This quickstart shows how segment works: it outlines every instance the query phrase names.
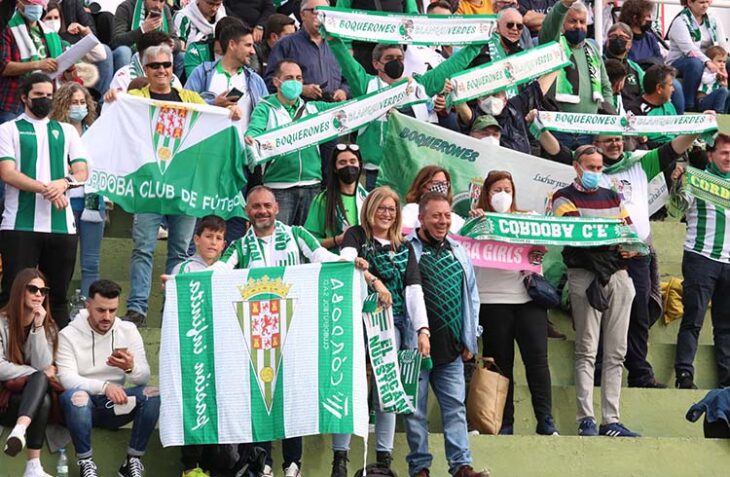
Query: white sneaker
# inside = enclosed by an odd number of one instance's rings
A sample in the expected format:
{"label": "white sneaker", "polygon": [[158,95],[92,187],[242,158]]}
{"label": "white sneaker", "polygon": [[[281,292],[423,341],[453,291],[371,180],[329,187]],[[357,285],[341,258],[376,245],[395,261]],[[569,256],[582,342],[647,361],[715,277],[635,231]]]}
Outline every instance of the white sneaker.
{"label": "white sneaker", "polygon": [[18,425],[16,425],[11,432],[8,437],[5,444],[4,451],[8,456],[13,457],[20,453],[25,446],[26,441],[25,436],[25,428]]}
{"label": "white sneaker", "polygon": [[298,467],[296,463],[292,463],[285,471],[285,477],[301,477],[301,474]]}
{"label": "white sneaker", "polygon": [[274,477],[273,471],[270,465],[265,465],[263,471],[259,473],[259,477]]}
{"label": "white sneaker", "polygon": [[43,468],[39,459],[33,459],[28,461],[27,460],[25,471],[22,477],[52,477],[51,475],[45,472]]}

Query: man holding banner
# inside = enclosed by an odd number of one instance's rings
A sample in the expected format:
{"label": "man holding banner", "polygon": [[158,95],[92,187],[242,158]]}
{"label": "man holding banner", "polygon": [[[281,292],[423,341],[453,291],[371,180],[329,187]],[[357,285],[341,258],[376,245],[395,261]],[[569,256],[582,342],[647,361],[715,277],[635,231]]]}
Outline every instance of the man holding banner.
{"label": "man holding banner", "polygon": [[709,302],[712,299],[711,313],[720,387],[730,386],[730,289],[730,204],[727,199],[730,195],[730,136],[718,133],[713,146],[708,146],[708,165],[705,171],[688,168],[679,188],[673,192],[670,204],[681,213],[686,211],[687,229],[682,264],[684,313],[678,335],[675,360],[676,388],[695,389],[693,361],[697,350],[698,338]]}
{"label": "man holding banner", "polygon": [[419,219],[421,227],[411,232],[407,239],[411,244],[418,261],[429,327],[418,332],[430,335],[433,369],[422,369],[417,397],[416,412],[405,417],[406,429],[410,452],[407,458],[410,476],[428,477],[433,458],[428,449],[428,384],[433,389],[440,406],[449,472],[453,477],[489,477],[488,471],[476,472],[471,466],[472,459],[470,455],[466,420],[464,366],[462,361],[468,361],[477,353],[478,321],[480,302],[474,271],[466,252],[460,244],[447,236],[451,223],[451,207],[445,195],[435,192],[428,192],[422,196],[419,205]]}
{"label": "man holding banner", "polygon": [[[575,344],[576,392],[577,396],[579,432],[581,436],[599,436],[594,415],[593,398],[595,361],[600,340],[604,348],[601,386],[601,409],[603,417],[599,434],[614,437],[639,437],[619,422],[619,410],[623,365],[627,344],[627,335],[631,305],[636,291],[624,267],[625,259],[632,258],[637,253],[609,245],[590,247],[565,246],[563,256],[566,265],[574,325],[576,333]],[[553,209],[556,216],[620,218],[630,225],[631,219],[618,193],[599,186],[603,170],[603,156],[597,147],[585,144],[576,150],[573,164],[577,177],[574,183],[556,192],[553,198]],[[591,227],[584,225],[582,229],[583,233],[590,232]]]}
{"label": "man holding banner", "polygon": [[[358,97],[381,90],[403,79],[404,63],[403,49],[398,45],[379,44],[373,49],[372,64],[377,72],[377,76],[370,75],[352,56],[341,39],[328,37],[334,55],[340,65],[354,97]],[[454,74],[465,69],[480,51],[479,45],[469,45],[437,67],[420,76],[415,76],[416,90],[407,101],[411,115],[421,120],[427,120],[431,112],[429,105],[432,97],[443,90],[447,79]],[[372,122],[358,134],[358,142],[363,152],[366,174],[366,189],[372,190],[375,186],[380,165],[383,159],[384,146],[387,136],[386,117],[384,116]]]}

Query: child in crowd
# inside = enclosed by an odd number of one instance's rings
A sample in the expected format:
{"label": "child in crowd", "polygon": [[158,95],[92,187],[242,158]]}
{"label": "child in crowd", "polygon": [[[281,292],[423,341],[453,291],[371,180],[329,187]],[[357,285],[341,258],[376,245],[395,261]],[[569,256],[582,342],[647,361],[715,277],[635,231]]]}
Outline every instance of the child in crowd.
{"label": "child in crowd", "polygon": [[697,96],[700,111],[713,110],[720,114],[728,112],[728,95],[729,97],[726,63],[728,59],[728,52],[722,47],[717,44],[708,48],[705,52],[706,56],[719,68],[719,73],[712,73],[706,66],[703,73],[700,87]]}
{"label": "child in crowd", "polygon": [[[225,247],[225,240],[226,222],[220,217],[213,215],[209,215],[199,220],[193,237],[196,253],[192,256],[175,267],[171,273],[174,275],[205,270],[219,259]],[[186,477],[202,477],[208,475],[199,466],[205,448],[210,446],[194,445],[188,445],[181,448],[181,459],[184,469],[182,475]]]}

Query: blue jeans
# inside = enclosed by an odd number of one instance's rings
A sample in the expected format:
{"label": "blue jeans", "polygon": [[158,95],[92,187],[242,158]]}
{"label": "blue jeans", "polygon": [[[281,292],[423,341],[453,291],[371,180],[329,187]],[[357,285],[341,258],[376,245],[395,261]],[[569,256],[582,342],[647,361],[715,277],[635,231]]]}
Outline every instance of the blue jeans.
{"label": "blue jeans", "polygon": [[[72,206],[79,239],[79,257],[81,269],[81,291],[84,296],[88,296],[88,291],[91,284],[100,278],[100,258],[101,246],[105,225],[105,221],[97,222],[90,222],[81,220],[81,215],[83,211],[83,199],[72,199]],[[81,200],[81,207],[78,206],[78,200]],[[102,219],[104,216],[104,212],[102,212]]]}
{"label": "blue jeans", "polygon": [[419,470],[431,468],[433,458],[428,449],[428,385],[430,384],[438,401],[441,412],[446,454],[450,474],[455,474],[461,466],[468,465],[472,462],[469,447],[466,419],[464,365],[460,355],[454,361],[434,366],[431,370],[422,370],[419,379],[418,399],[416,412],[405,417],[405,425],[410,452],[406,458],[409,466],[409,475],[414,476]]}
{"label": "blue jeans", "polygon": [[[163,219],[163,215],[145,213],[134,215],[132,234],[134,245],[132,253],[130,269],[130,292],[127,303],[127,310],[132,310],[146,315],[148,308],[148,298],[151,290],[152,268],[152,261],[157,241],[158,230]],[[187,249],[194,230],[196,219],[192,217],[179,215],[167,215],[168,230],[167,257],[165,268],[165,273],[170,274],[175,266],[186,258]]]}
{"label": "blue jeans", "polygon": [[[383,411],[376,407],[375,431],[376,437],[376,451],[381,452],[392,452],[396,421],[396,414]],[[405,349],[417,346],[417,337],[415,332],[412,328],[410,320],[403,316],[394,316],[395,334],[396,345],[397,349]],[[351,439],[351,434],[332,434],[332,445],[333,451],[348,451]],[[377,387],[374,387],[375,393],[375,400],[376,406],[379,401]]]}
{"label": "blue jeans", "polygon": [[320,186],[318,184],[309,186],[300,186],[283,189],[273,189],[274,194],[279,206],[279,212],[277,219],[283,223],[290,226],[303,226],[308,215],[311,203],[314,198],[320,191]]}
{"label": "blue jeans", "polygon": [[682,84],[676,77],[673,81],[674,91],[672,92],[671,101],[674,106],[676,111],[678,115],[683,115],[685,111],[685,101],[683,89]]}
{"label": "blue jeans", "polygon": [[696,94],[700,86],[702,74],[704,70],[704,66],[701,60],[696,58],[683,57],[673,62],[671,66],[679,70],[682,76],[682,88],[684,95],[686,109],[695,109],[696,105]]}
{"label": "blue jeans", "polygon": [[129,64],[133,55],[132,49],[128,46],[122,45],[114,49],[112,54],[113,62],[114,72],[118,71],[121,68]]}
{"label": "blue jeans", "polygon": [[715,261],[697,253],[684,251],[682,264],[683,282],[683,301],[684,312],[678,335],[675,362],[676,373],[687,372],[694,375],[693,363],[698,345],[698,337],[702,327],[709,301],[712,300],[711,314],[715,353],[717,362],[720,387],[730,386],[730,292],[730,264]]}
{"label": "blue jeans", "polygon": [[726,112],[726,106],[728,98],[728,89],[724,87],[721,87],[704,96],[698,100],[698,110],[701,111],[712,110],[719,114],[722,114]]}
{"label": "blue jeans", "polygon": [[128,415],[114,415],[113,404],[103,395],[90,396],[87,392],[77,389],[71,389],[64,392],[60,398],[60,405],[79,460],[92,457],[91,438],[92,427],[97,427],[111,430],[115,430],[133,421],[132,432],[127,453],[131,456],[142,456],[158,421],[160,406],[160,398],[156,390],[141,385],[125,389],[127,396],[134,396],[136,400],[136,406]]}
{"label": "blue jeans", "polygon": [[100,101],[103,101],[103,96],[109,88],[111,82],[114,74],[114,59],[112,51],[107,45],[103,45],[106,53],[106,59],[95,63],[99,73],[99,79],[94,87],[101,95]]}
{"label": "blue jeans", "polygon": [[557,131],[553,131],[554,137],[563,145],[572,151],[576,149],[580,146],[592,143],[593,136],[586,134],[579,134],[565,133]]}

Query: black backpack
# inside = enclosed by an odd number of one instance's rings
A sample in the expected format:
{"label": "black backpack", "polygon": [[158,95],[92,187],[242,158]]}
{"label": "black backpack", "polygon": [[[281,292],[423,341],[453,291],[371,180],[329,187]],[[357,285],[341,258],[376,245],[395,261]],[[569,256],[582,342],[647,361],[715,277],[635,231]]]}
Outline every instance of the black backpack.
{"label": "black backpack", "polygon": [[258,477],[259,473],[263,471],[267,454],[265,450],[252,444],[220,444],[222,445],[211,446],[206,449],[201,459],[201,466],[205,469],[210,471],[212,477]]}

